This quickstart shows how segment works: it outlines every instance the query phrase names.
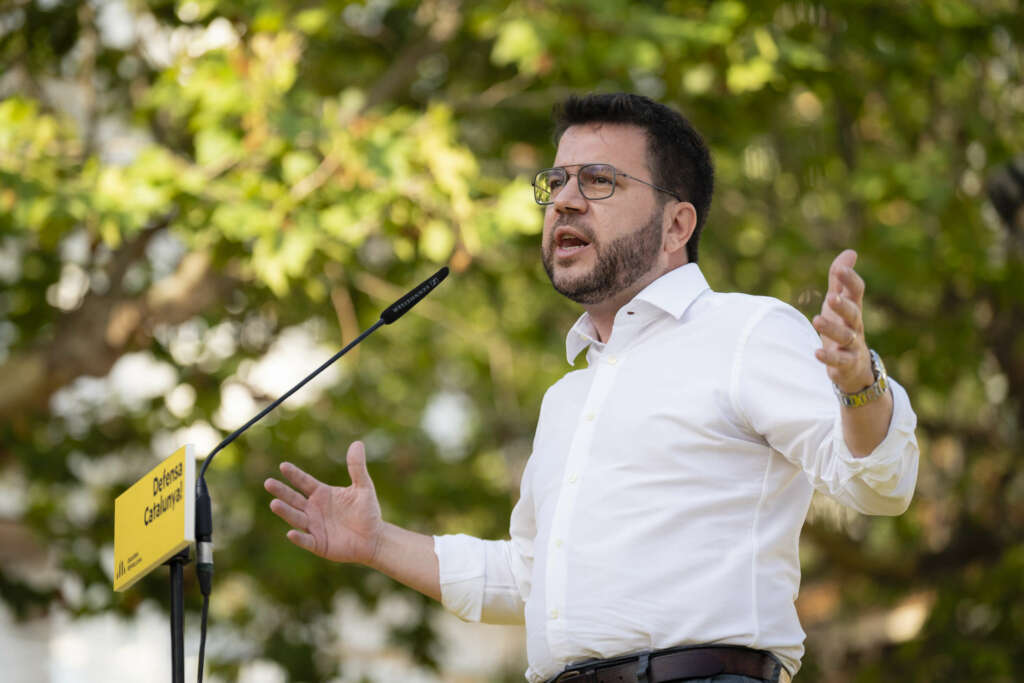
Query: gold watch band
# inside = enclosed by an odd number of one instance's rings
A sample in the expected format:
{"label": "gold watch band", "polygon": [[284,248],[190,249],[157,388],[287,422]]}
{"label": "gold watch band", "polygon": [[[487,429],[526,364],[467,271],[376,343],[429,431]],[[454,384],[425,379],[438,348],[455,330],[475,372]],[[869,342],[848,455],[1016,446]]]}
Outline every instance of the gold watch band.
{"label": "gold watch band", "polygon": [[872,348],[869,352],[871,359],[872,372],[875,378],[873,383],[860,391],[853,393],[842,392],[834,383],[833,388],[841,404],[846,407],[859,407],[867,404],[882,396],[888,390],[888,379],[885,367],[877,353]]}

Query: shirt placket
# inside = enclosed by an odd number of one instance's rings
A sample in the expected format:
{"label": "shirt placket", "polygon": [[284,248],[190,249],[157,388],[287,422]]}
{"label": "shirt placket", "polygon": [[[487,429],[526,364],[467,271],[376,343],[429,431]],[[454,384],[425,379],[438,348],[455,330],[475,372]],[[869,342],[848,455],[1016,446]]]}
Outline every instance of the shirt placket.
{"label": "shirt placket", "polygon": [[593,445],[598,416],[611,392],[622,361],[621,354],[610,353],[606,350],[597,359],[594,379],[586,398],[572,438],[552,522],[547,551],[546,584],[547,630],[549,649],[555,659],[564,659],[570,651],[570,625],[567,620],[566,605],[568,582],[567,554],[572,524],[581,487],[585,485],[588,462]]}

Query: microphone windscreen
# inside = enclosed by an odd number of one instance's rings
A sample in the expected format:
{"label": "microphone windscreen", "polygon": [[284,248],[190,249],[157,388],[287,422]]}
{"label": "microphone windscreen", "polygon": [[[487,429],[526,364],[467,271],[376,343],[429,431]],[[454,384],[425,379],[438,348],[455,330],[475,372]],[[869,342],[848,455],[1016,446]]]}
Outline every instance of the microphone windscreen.
{"label": "microphone windscreen", "polygon": [[385,324],[390,324],[402,316],[446,278],[450,270],[446,265],[418,286],[406,294],[387,308],[381,313],[380,318]]}

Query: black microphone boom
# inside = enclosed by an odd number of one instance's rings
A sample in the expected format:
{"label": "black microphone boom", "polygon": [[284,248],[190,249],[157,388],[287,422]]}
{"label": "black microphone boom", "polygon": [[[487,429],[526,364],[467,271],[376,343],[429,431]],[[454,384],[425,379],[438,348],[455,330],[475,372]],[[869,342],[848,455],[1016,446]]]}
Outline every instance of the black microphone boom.
{"label": "black microphone boom", "polygon": [[406,294],[383,311],[379,319],[369,328],[363,332],[354,340],[307,376],[220,443],[206,458],[199,474],[199,479],[202,479],[214,455],[228,445],[252,425],[263,417],[368,336],[382,324],[390,324],[403,315],[438,285],[450,272],[446,265],[417,287]]}

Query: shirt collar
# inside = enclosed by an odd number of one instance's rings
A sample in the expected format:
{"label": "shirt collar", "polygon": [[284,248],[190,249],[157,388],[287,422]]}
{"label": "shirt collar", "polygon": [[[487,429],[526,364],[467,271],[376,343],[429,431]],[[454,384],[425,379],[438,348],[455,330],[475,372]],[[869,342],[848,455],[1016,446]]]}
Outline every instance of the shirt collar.
{"label": "shirt collar", "polygon": [[[637,294],[631,302],[642,301],[652,305],[679,320],[696,298],[709,287],[697,263],[689,263],[665,273]],[[566,360],[572,366],[579,353],[592,344],[603,347],[588,313],[584,312],[577,320],[568,333],[566,340]]]}

